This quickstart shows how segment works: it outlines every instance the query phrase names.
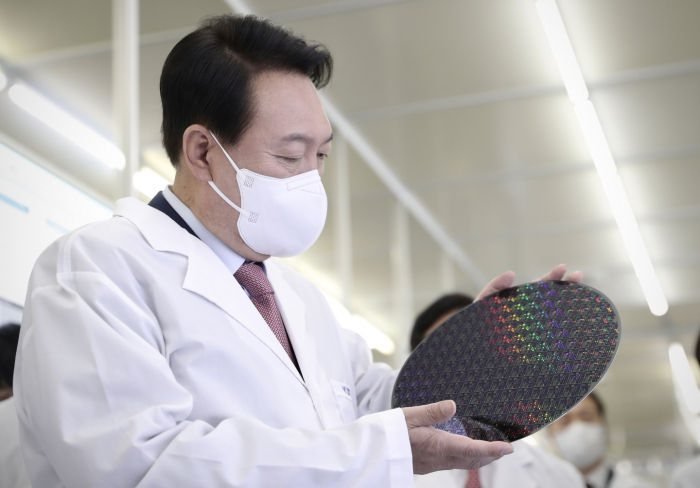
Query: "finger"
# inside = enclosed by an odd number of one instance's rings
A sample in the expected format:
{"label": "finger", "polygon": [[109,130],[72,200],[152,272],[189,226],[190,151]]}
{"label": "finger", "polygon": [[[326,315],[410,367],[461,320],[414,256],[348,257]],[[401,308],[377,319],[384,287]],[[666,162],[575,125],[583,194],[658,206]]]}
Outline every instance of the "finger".
{"label": "finger", "polygon": [[456,411],[456,405],[454,401],[450,400],[414,407],[404,407],[403,409],[408,429],[424,426],[428,426],[447,421],[455,415]]}
{"label": "finger", "polygon": [[565,264],[560,264],[554,268],[548,273],[536,281],[557,281],[562,280],[566,272],[567,268]]}
{"label": "finger", "polygon": [[476,459],[470,459],[458,457],[449,457],[445,463],[445,469],[454,469],[471,470],[478,469],[491,463],[497,460],[502,458],[500,457],[487,457]]}
{"label": "finger", "polygon": [[584,275],[582,271],[576,271],[571,273],[566,277],[566,281],[577,283],[581,283],[583,279]]}
{"label": "finger", "polygon": [[467,437],[454,434],[448,434],[449,438],[444,438],[444,451],[445,455],[466,458],[496,458],[513,453],[513,447],[508,443],[499,441],[491,442],[471,439]]}
{"label": "finger", "polygon": [[508,271],[493,279],[477,296],[474,301],[478,301],[487,296],[491,294],[510,287],[513,285],[515,279],[515,275],[513,271]]}

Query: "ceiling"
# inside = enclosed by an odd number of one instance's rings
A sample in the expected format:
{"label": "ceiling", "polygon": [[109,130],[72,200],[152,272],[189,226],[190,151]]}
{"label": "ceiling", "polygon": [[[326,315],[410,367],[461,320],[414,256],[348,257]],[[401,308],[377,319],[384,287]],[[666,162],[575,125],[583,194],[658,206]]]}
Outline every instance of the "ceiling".
{"label": "ceiling", "polygon": [[[335,58],[335,77],[325,92],[381,158],[487,278],[511,268],[520,282],[533,280],[560,262],[585,272],[586,282],[610,296],[621,312],[624,336],[618,357],[600,390],[609,407],[611,424],[625,432],[627,457],[673,459],[691,442],[678,419],[667,352],[668,342],[678,340],[690,351],[700,326],[700,108],[700,3],[695,0],[561,0],[557,1],[650,255],[670,305],[668,314],[657,318],[649,312],[534,7],[534,0],[249,0],[250,7],[329,47]],[[108,137],[112,138],[111,3],[107,0],[0,0],[0,62],[11,76],[21,78]],[[395,252],[396,198],[351,147],[349,156],[354,286],[350,305],[389,333],[404,352],[411,317],[448,288],[477,292],[475,280],[453,263],[445,270],[441,247],[418,222],[410,218],[407,231],[411,263],[409,312],[396,310],[396,270],[392,270],[392,247]],[[220,0],[141,0],[140,99],[140,138],[144,149],[159,147],[160,107],[157,82],[164,58],[176,42],[205,16],[231,11]],[[6,92],[0,93],[0,131],[48,160],[58,173],[108,202],[120,197],[120,176],[10,104]],[[315,246],[294,263],[325,282],[338,283],[336,172],[332,155],[324,178],[332,201],[326,230]],[[166,177],[172,177],[167,165],[144,161]]]}

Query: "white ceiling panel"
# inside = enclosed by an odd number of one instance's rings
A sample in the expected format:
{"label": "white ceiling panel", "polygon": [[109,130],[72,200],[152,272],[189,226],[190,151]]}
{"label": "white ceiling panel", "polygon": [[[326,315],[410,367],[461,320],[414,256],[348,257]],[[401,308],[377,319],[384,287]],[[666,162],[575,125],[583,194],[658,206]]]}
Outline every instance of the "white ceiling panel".
{"label": "white ceiling panel", "polygon": [[590,81],[614,73],[646,67],[700,59],[700,43],[698,39],[697,23],[700,16],[700,3],[694,0],[675,0],[662,2],[655,0],[588,0],[583,2],[576,0],[559,0],[558,4],[584,76]]}
{"label": "white ceiling panel", "polygon": [[547,83],[560,83],[560,78],[531,2],[527,0],[490,1],[432,0],[400,3],[391,6],[363,10],[330,17],[290,22],[290,26],[312,39],[325,43],[335,55],[337,75],[330,87],[331,96],[348,113],[367,109],[465,94]]}

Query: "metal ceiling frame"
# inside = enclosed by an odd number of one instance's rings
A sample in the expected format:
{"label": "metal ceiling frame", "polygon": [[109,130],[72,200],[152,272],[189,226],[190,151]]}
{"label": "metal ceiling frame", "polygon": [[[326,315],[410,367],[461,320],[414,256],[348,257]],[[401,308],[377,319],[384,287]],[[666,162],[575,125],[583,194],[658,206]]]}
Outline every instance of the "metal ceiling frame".
{"label": "metal ceiling frame", "polygon": [[112,68],[114,120],[118,145],[124,154],[126,162],[122,176],[122,196],[127,197],[135,196],[136,191],[133,185],[134,175],[139,171],[141,154],[140,140],[139,93],[140,88],[139,65],[140,50],[139,29],[139,0],[112,0],[113,44]]}
{"label": "metal ceiling frame", "polygon": [[[355,122],[364,122],[444,111],[504,102],[566,93],[563,83],[548,84],[518,87],[503,90],[475,93],[392,106],[348,113],[348,118]],[[587,84],[591,92],[621,85],[643,82],[666,78],[700,73],[700,59],[692,61],[660,65],[621,72],[606,76]]]}
{"label": "metal ceiling frame", "polygon": [[[460,188],[490,184],[501,184],[555,176],[587,172],[593,172],[595,168],[591,160],[566,163],[559,163],[521,167],[488,172],[476,173],[442,179],[421,180],[419,186],[411,182],[406,183],[408,187],[417,193],[441,192],[451,188]],[[641,153],[620,157],[617,161],[619,167],[633,167],[638,165],[688,157],[700,156],[700,143],[672,146],[658,149],[654,149]],[[369,190],[361,192],[354,192],[351,198],[355,201],[373,199],[387,199],[386,193],[378,190]]]}

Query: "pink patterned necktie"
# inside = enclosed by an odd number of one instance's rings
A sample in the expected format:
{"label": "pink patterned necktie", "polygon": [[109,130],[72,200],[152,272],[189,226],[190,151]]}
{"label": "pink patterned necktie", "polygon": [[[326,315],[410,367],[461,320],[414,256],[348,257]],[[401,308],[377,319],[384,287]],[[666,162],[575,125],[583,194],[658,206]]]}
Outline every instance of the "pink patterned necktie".
{"label": "pink patterned necktie", "polygon": [[479,475],[479,469],[475,470],[468,470],[468,480],[464,488],[482,488]]}
{"label": "pink patterned necktie", "polygon": [[252,302],[272,331],[296,367],[299,368],[296,358],[287,334],[283,320],[274,298],[274,291],[264,271],[261,266],[253,262],[249,262],[243,264],[234,275],[235,279],[248,291]]}

